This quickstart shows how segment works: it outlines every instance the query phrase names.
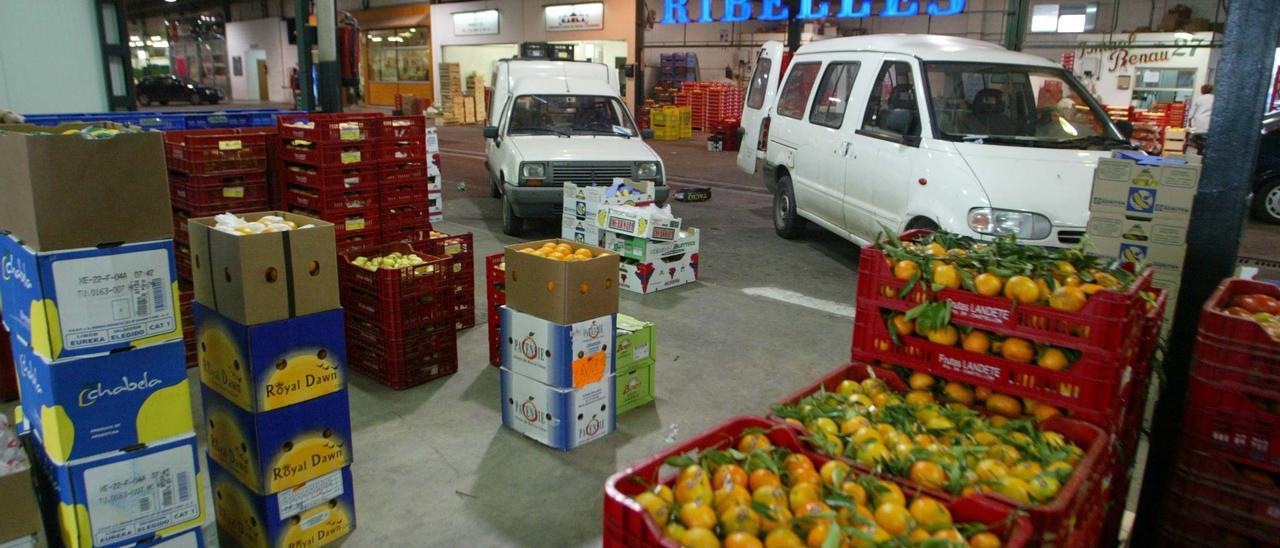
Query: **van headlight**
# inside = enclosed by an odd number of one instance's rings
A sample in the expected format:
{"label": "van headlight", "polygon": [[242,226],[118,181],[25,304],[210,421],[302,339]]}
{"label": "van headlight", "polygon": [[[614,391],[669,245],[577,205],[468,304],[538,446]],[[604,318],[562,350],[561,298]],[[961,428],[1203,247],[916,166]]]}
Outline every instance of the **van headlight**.
{"label": "van headlight", "polygon": [[657,162],[640,162],[637,167],[637,178],[648,179],[657,178],[659,174],[659,168]]}
{"label": "van headlight", "polygon": [[546,165],[543,163],[524,163],[521,167],[521,177],[525,179],[541,179],[545,178]]}
{"label": "van headlight", "polygon": [[995,236],[1001,236],[1014,235],[1021,239],[1032,240],[1046,239],[1052,233],[1052,224],[1048,218],[1036,213],[990,208],[972,208],[968,214],[968,226],[977,233]]}

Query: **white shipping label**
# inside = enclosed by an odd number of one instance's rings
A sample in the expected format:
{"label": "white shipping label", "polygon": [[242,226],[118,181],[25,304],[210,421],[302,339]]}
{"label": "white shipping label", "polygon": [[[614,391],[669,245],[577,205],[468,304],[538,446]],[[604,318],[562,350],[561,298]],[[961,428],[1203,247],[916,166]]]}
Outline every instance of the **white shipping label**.
{"label": "white shipping label", "polygon": [[309,517],[300,523],[299,530],[304,531],[328,521],[331,512],[327,508],[325,510]]}
{"label": "white shipping label", "polygon": [[192,446],[184,444],[180,447],[104,465],[87,470],[84,475],[86,504],[88,509],[90,528],[95,545],[105,545],[174,526],[198,518],[200,513]]}
{"label": "white shipping label", "polygon": [[173,309],[169,252],[163,248],[145,251],[57,261],[52,265],[63,344],[69,350],[133,340],[171,332],[176,329],[176,315]]}
{"label": "white shipping label", "polygon": [[282,491],[277,494],[278,510],[281,520],[287,519],[308,509],[338,497],[344,494],[344,484],[342,470],[337,470],[323,476],[311,480],[299,486]]}
{"label": "white shipping label", "polygon": [[633,350],[632,356],[634,361],[637,361],[647,359],[650,355],[650,344],[642,344],[636,346]]}
{"label": "white shipping label", "polygon": [[193,530],[179,535],[175,537],[170,537],[148,546],[151,548],[202,548],[198,542],[198,534]]}

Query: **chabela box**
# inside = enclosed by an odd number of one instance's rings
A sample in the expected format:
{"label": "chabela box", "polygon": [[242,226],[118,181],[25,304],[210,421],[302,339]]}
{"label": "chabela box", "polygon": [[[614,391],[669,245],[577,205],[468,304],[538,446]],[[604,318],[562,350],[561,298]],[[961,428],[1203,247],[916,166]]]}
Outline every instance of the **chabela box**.
{"label": "chabela box", "polygon": [[352,475],[348,466],[271,495],[260,495],[245,487],[226,469],[211,461],[209,465],[215,513],[220,533],[228,536],[247,548],[271,548],[300,547],[317,548],[334,542],[355,530],[356,522]]}
{"label": "chabela box", "polygon": [[615,320],[613,314],[567,325],[558,324],[502,306],[501,310],[502,366],[524,376],[555,387],[565,388],[587,383],[582,381],[584,376],[613,374],[615,370]]}
{"label": "chabela box", "polygon": [[60,251],[38,252],[22,243],[11,234],[0,236],[0,307],[5,325],[10,332],[30,342],[36,354],[50,360],[92,355],[181,339],[176,267],[171,239],[103,248],[88,248]]}
{"label": "chabela box", "polygon": [[193,305],[198,360],[203,384],[247,411],[269,411],[342,390],[346,379],[346,354],[343,310],[339,309],[262,324],[247,326],[229,319],[198,303]]}

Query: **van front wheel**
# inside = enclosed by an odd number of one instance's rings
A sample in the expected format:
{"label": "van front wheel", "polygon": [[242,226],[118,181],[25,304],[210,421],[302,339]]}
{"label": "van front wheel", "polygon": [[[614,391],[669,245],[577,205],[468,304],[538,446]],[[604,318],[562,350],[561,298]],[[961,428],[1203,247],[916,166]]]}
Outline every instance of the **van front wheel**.
{"label": "van front wheel", "polygon": [[519,236],[523,230],[524,226],[524,219],[516,215],[510,202],[510,196],[503,196],[502,202],[503,212],[503,232],[508,235],[513,236]]}
{"label": "van front wheel", "polygon": [[777,189],[774,197],[773,218],[776,234],[785,239],[797,239],[803,234],[807,221],[798,215],[796,203],[789,175],[781,175],[777,181]]}

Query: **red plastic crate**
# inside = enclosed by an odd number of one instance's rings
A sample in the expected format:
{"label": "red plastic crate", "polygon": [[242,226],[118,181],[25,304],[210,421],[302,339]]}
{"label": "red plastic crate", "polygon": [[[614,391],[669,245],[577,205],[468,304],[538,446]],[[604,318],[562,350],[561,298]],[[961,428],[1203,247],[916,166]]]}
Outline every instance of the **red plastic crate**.
{"label": "red plastic crate", "polygon": [[287,209],[291,212],[320,219],[335,225],[335,238],[340,241],[357,235],[364,236],[372,235],[375,239],[380,232],[380,218],[379,211],[376,206],[333,213],[290,205]]}
{"label": "red plastic crate", "polygon": [[189,245],[185,244],[181,244],[175,243],[175,264],[179,279],[189,281],[193,280],[192,269],[192,262]]}
{"label": "red plastic crate", "polygon": [[409,206],[426,208],[428,200],[428,190],[425,184],[420,182],[412,183],[396,183],[392,182],[382,184],[379,193],[380,204],[384,209],[401,206]]}
{"label": "red plastic crate", "polygon": [[285,205],[294,206],[321,211],[332,214],[342,213],[354,210],[360,210],[379,206],[378,192],[376,188],[360,190],[336,190],[332,189],[320,190],[294,185],[290,185],[286,188]]}
{"label": "red plastic crate", "polygon": [[350,288],[344,288],[341,292],[341,301],[349,316],[358,317],[383,328],[390,338],[403,338],[414,330],[423,326],[453,319],[452,299],[446,292],[440,291],[390,298]]}
{"label": "red plastic crate", "polygon": [[201,176],[188,176],[175,172],[170,176],[170,186],[172,202],[179,208],[189,211],[228,210],[244,208],[246,204],[265,206],[267,199],[267,182],[265,172],[252,174]]}
{"label": "red plastic crate", "polygon": [[267,143],[275,131],[269,128],[244,128],[240,129],[225,129],[170,131],[163,132],[166,158],[169,169],[195,175],[206,175],[225,174],[246,171],[263,170],[267,168]]}
{"label": "red plastic crate", "polygon": [[1270,466],[1280,472],[1280,414],[1265,410],[1273,404],[1280,410],[1277,395],[1252,387],[1231,383],[1223,383],[1203,378],[1193,366],[1189,388],[1187,409],[1193,411],[1188,413],[1184,427],[1184,435],[1224,453]]}
{"label": "red plastic crate", "polygon": [[9,334],[4,327],[0,325],[0,401],[9,401],[18,399],[18,384]]}
{"label": "red plastic crate", "polygon": [[1275,482],[1276,472],[1246,462],[1242,462],[1192,441],[1183,445],[1178,454],[1176,473],[1183,486],[1183,491],[1193,498],[1213,504],[1220,510],[1231,514],[1240,524],[1250,524],[1259,528],[1269,528],[1280,537],[1280,487]]}
{"label": "red plastic crate", "polygon": [[[1040,424],[1045,430],[1061,433],[1066,440],[1080,446],[1085,454],[1076,465],[1074,473],[1061,488],[1057,497],[1050,503],[1022,507],[1028,514],[1036,532],[1036,539],[1047,546],[1093,546],[1105,516],[1088,512],[1100,500],[1106,468],[1110,439],[1102,430],[1086,422],[1063,417],[1053,417]],[[778,403],[783,405],[796,403],[821,389],[834,393],[842,380],[849,379],[860,381],[873,376],[883,379],[891,390],[905,393],[910,389],[899,376],[888,370],[861,363],[853,363],[836,369],[813,384],[799,390]],[[922,487],[907,479],[894,476],[890,478],[909,492],[920,490],[940,498],[950,496],[944,492]],[[996,493],[988,493],[981,496],[1015,509],[1021,504]],[[864,473],[868,471],[867,467],[848,459],[842,459]],[[1093,530],[1093,537],[1082,534]]]}
{"label": "red plastic crate", "polygon": [[425,184],[428,178],[428,171],[427,164],[422,161],[407,161],[403,162],[381,162],[378,167],[378,178],[384,184],[393,183],[397,184],[408,182],[412,183]]}
{"label": "red plastic crate", "polygon": [[424,205],[404,205],[381,208],[381,215],[384,225],[391,229],[401,226],[411,225],[416,227],[425,222],[430,223],[428,208]]}
{"label": "red plastic crate", "polygon": [[381,233],[383,241],[390,243],[406,243],[419,244],[431,239],[432,225],[429,219],[424,219],[417,223],[400,225],[392,227],[384,226]]}
{"label": "red plastic crate", "polygon": [[1177,470],[1170,485],[1164,521],[1164,531],[1172,546],[1274,546],[1280,535],[1280,527],[1273,522],[1266,524],[1247,515],[1242,515],[1233,508],[1223,504],[1220,497],[1205,498],[1212,492],[1185,475],[1183,470]]}
{"label": "red plastic crate", "polygon": [[359,253],[382,244],[381,233],[370,233],[368,234],[358,234],[351,236],[336,239],[336,251],[338,254],[349,253]]}
{"label": "red plastic crate", "polygon": [[[447,289],[447,259],[416,250],[410,245],[402,243],[388,243],[363,250],[361,254],[347,253],[339,254],[339,268],[340,282],[343,289],[351,289],[388,298],[398,298],[442,291]],[[363,255],[370,258],[388,255],[395,252],[406,254],[416,254],[424,260],[423,264],[401,269],[382,269],[372,271],[356,266],[351,262],[358,256]]]}
{"label": "red plastic crate", "polygon": [[500,351],[501,345],[499,308],[505,304],[505,269],[500,267],[504,262],[506,254],[501,252],[486,257],[486,294],[487,326],[489,341],[489,359],[491,365],[500,366]]}
{"label": "red plastic crate", "polygon": [[314,168],[309,166],[291,165],[282,170],[281,179],[285,185],[295,185],[314,189],[333,190],[365,190],[378,188],[378,170],[373,166],[342,168]]}
{"label": "red plastic crate", "polygon": [[347,336],[348,348],[348,362],[353,370],[361,372],[394,389],[401,390],[457,372],[457,361],[456,334],[450,322],[436,324],[436,329],[404,338],[378,338],[371,341],[364,335],[378,329],[348,314]]}
{"label": "red plastic crate", "polygon": [[[678,471],[664,464],[668,458],[695,450],[723,449],[733,446],[747,429],[763,429],[774,446],[805,454],[819,467],[830,459],[822,455],[807,451],[792,431],[766,419],[754,417],[737,417],[624,469],[606,479],[604,496],[603,543],[605,547],[679,547],[677,543],[664,537],[660,528],[643,508],[631,498],[655,483],[673,485]],[[1031,525],[1025,517],[1012,517],[1011,510],[993,502],[973,497],[958,500],[946,495],[934,497],[945,503],[956,523],[982,522],[1003,538],[1005,548],[1016,548],[1028,545],[1032,535]]]}
{"label": "red plastic crate", "polygon": [[293,162],[321,168],[333,168],[371,166],[375,165],[377,160],[377,150],[373,143],[369,141],[352,142],[325,144],[313,144],[309,146],[304,146],[286,142],[279,153],[285,162]]}
{"label": "red plastic crate", "polygon": [[425,139],[383,139],[378,141],[377,148],[377,158],[379,162],[386,162],[390,163],[424,161],[426,157]]}
{"label": "red plastic crate", "polygon": [[473,285],[471,274],[474,272],[473,236],[470,232],[453,235],[446,235],[430,238],[420,245],[429,253],[436,256],[449,257],[453,261],[448,270],[451,274],[464,276],[465,280]]}
{"label": "red plastic crate", "polygon": [[380,120],[383,116],[379,113],[332,113],[328,114],[304,113],[305,114],[282,115],[277,117],[277,131],[282,138],[297,139],[319,143],[324,142],[345,142],[369,140],[377,137]]}
{"label": "red plastic crate", "polygon": [[174,236],[175,243],[188,244],[190,240],[189,235],[189,227],[188,222],[191,217],[190,213],[180,208],[175,207],[173,210]]}
{"label": "red plastic crate", "polygon": [[[1081,349],[1092,348],[1110,352],[1122,347],[1132,339],[1133,328],[1145,311],[1140,291],[1150,288],[1153,270],[1147,268],[1125,292],[1104,291],[1091,296],[1079,312],[1066,312],[1041,304],[1017,304],[1001,296],[986,296],[958,289],[944,289],[928,293],[921,283],[901,300],[895,297],[907,282],[894,278],[890,264],[884,253],[871,244],[861,248],[857,288],[857,303],[904,311],[928,301],[950,301],[952,305],[952,323],[979,328],[1003,335],[1020,337],[1042,343]],[[904,241],[912,241],[929,234],[928,230],[911,230],[899,236]]]}
{"label": "red plastic crate", "polygon": [[1280,393],[1280,342],[1272,338],[1255,320],[1228,315],[1224,310],[1236,295],[1258,293],[1280,298],[1280,287],[1267,283],[1235,278],[1224,280],[1202,308],[1195,351],[1198,364],[1206,369],[1204,375],[1219,381],[1234,381]]}
{"label": "red plastic crate", "polygon": [[426,119],[421,115],[408,115],[404,116],[384,116],[376,121],[378,136],[382,139],[425,139]]}

